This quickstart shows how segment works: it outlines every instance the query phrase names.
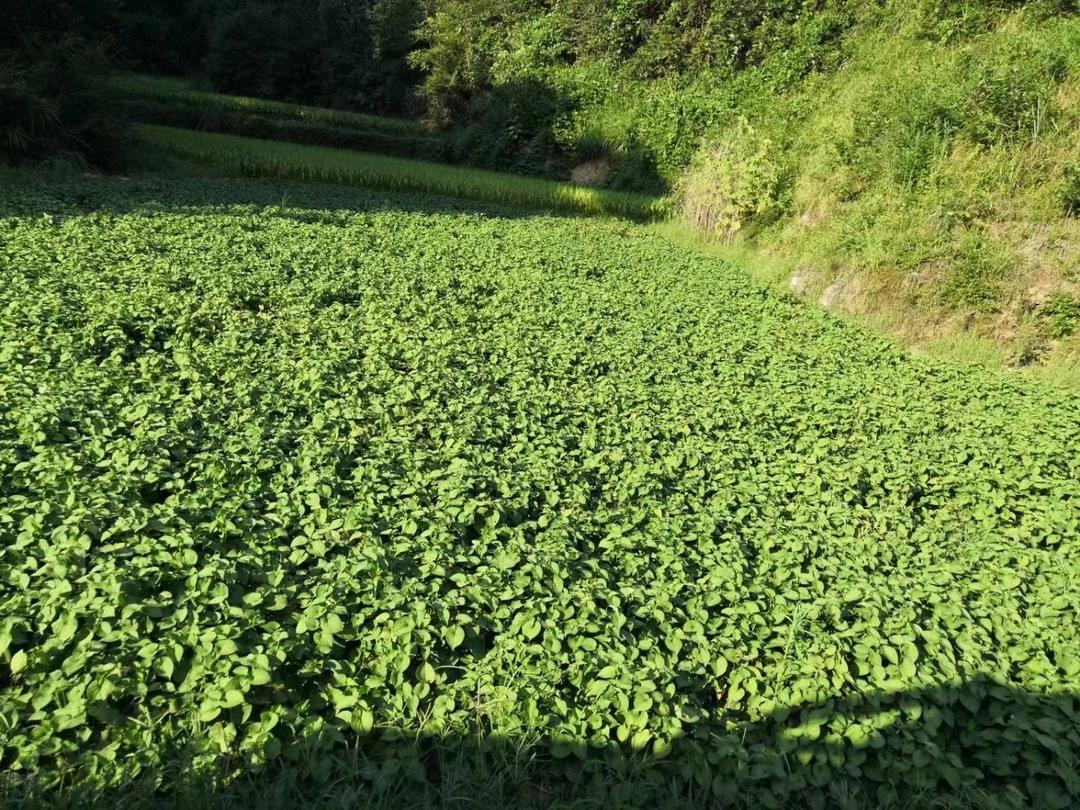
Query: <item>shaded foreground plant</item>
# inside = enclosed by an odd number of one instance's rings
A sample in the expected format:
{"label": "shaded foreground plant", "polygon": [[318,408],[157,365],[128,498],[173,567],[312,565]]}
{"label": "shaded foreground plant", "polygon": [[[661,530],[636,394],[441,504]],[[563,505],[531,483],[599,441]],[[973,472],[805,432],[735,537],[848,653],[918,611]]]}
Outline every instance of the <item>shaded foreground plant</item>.
{"label": "shaded foreground plant", "polygon": [[[481,705],[476,730],[459,732],[385,727],[357,736],[314,722],[300,736],[278,741],[271,756],[201,754],[191,739],[137,777],[101,791],[79,786],[47,790],[13,773],[0,788],[0,804],[47,802],[53,808],[84,805],[167,808],[296,807],[466,807],[533,808],[562,807],[985,807],[1068,807],[1080,794],[1077,766],[1080,738],[1076,721],[1080,700],[1076,695],[1042,695],[1016,691],[985,677],[968,682],[902,692],[840,696],[815,704],[780,708],[751,720],[734,715],[704,719],[660,756],[616,742],[552,741],[542,728],[530,728],[511,738],[487,730]],[[688,680],[683,688],[709,688]]]}

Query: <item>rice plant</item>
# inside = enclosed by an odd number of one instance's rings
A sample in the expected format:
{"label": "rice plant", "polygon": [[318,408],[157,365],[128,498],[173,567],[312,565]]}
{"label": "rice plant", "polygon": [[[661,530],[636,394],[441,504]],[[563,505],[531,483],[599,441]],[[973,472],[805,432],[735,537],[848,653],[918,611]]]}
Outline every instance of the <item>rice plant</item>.
{"label": "rice plant", "polygon": [[142,125],[136,129],[148,142],[181,157],[243,175],[349,184],[390,191],[435,194],[514,206],[592,214],[616,215],[636,219],[657,218],[667,213],[668,203],[665,199],[625,192],[581,187],[545,180],[345,150],[278,142],[152,125]]}

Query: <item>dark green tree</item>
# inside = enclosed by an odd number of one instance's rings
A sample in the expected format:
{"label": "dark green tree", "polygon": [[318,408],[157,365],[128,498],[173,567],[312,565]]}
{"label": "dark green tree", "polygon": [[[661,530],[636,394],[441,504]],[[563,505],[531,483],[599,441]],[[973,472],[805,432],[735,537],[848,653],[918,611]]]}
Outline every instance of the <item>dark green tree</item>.
{"label": "dark green tree", "polygon": [[78,163],[103,164],[109,161],[111,145],[115,142],[115,126],[98,91],[98,79],[107,71],[110,33],[118,11],[112,0],[15,0],[4,11],[4,24],[0,29],[0,159],[17,164],[58,158]]}

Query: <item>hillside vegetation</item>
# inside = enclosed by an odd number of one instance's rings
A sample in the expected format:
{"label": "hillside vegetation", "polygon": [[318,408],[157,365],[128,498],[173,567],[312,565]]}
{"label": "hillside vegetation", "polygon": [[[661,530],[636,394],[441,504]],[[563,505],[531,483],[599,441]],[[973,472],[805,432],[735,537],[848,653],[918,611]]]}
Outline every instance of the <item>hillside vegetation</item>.
{"label": "hillside vegetation", "polygon": [[443,141],[417,121],[279,101],[210,92],[187,80],[132,74],[111,77],[106,89],[129,121],[209,131],[257,138],[363,151],[403,157],[421,157],[429,161],[441,159],[445,152]]}
{"label": "hillside vegetation", "polygon": [[1076,594],[1080,561],[1080,401],[1047,385],[910,357],[891,343],[623,220],[533,216],[327,186],[236,179],[49,182],[6,183],[0,196],[0,736],[1,804],[61,807],[922,807],[1065,808],[1079,801],[1080,631]]}
{"label": "hillside vegetation", "polygon": [[414,91],[421,74],[407,60],[417,42],[415,31],[425,16],[426,0],[163,0],[95,0],[112,6],[112,43],[117,65],[173,76],[199,75],[212,83],[214,89],[231,94],[313,104],[385,114],[416,113],[419,109]]}

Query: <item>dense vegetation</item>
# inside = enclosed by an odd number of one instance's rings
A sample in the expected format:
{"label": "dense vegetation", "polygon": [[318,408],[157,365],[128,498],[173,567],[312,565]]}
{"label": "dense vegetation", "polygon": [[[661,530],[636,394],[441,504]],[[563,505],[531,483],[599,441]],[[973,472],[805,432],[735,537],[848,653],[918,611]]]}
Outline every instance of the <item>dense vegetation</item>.
{"label": "dense vegetation", "polygon": [[0,32],[0,162],[29,163],[59,159],[74,163],[107,165],[112,157],[116,126],[96,85],[108,67],[106,27],[112,18],[110,0],[81,0],[73,4],[62,0],[17,0],[5,4]]}
{"label": "dense vegetation", "polygon": [[[613,156],[648,163],[668,184],[679,177],[704,139],[719,138],[745,116],[786,149],[806,120],[819,81],[846,67],[871,68],[879,80],[902,82],[898,96],[884,99],[873,84],[861,87],[856,125],[904,152],[922,147],[923,155],[883,156],[905,180],[920,173],[926,165],[903,165],[904,160],[925,164],[935,156],[933,138],[961,134],[984,144],[1039,126],[1032,116],[1053,117],[1052,86],[1064,80],[1076,59],[1075,26],[1066,23],[1076,10],[1071,1],[870,3],[863,0],[773,0],[769,2],[572,0],[551,7],[543,0],[492,3],[487,0],[443,0],[425,22],[414,61],[424,67],[424,93],[431,114],[463,127],[475,120],[479,138],[502,139],[507,161],[539,136],[556,149],[611,149]],[[884,65],[865,66],[869,46],[891,62],[894,75],[881,75]],[[645,174],[627,182],[646,182]]]}
{"label": "dense vegetation", "polygon": [[236,0],[123,0],[117,22],[119,58],[126,66],[175,75],[206,74],[216,89],[241,95],[258,96],[382,112],[416,112],[418,108],[414,91],[420,76],[407,60],[416,43],[415,32],[424,18],[425,4],[420,0]]}
{"label": "dense vegetation", "polygon": [[918,347],[1080,382],[1080,22],[1072,0],[14,0],[0,27],[0,164],[0,228],[0,807],[479,807],[1062,808],[1080,805],[1080,399],[1066,388],[927,360],[800,300],[869,318]]}
{"label": "dense vegetation", "polygon": [[1080,800],[1075,763],[1079,748],[1080,402],[1055,389],[913,359],[895,346],[628,223],[437,207],[434,201],[268,181],[129,181],[4,185],[0,234],[0,768],[9,774],[6,799],[28,794],[88,807],[94,795],[130,806],[249,805],[273,784],[279,805],[355,806],[358,801],[544,806],[575,798],[650,807],[727,800],[763,806],[913,807],[950,798],[969,805],[1065,807]]}
{"label": "dense vegetation", "polygon": [[[1042,368],[1065,383],[1080,384],[1080,319],[1068,315],[1080,305],[1080,185],[1080,21],[1075,0],[767,0],[735,3],[728,0],[407,0],[227,2],[223,0],[100,0],[79,4],[50,0],[43,4],[18,3],[0,40],[0,156],[21,163],[53,158],[104,167],[116,151],[114,111],[125,111],[140,121],[474,165],[565,180],[579,167],[586,182],[655,194],[672,192],[687,220],[721,240],[749,247],[755,265],[830,307],[867,317],[916,346],[1013,368]],[[117,67],[181,75],[219,92],[423,119],[428,129],[421,136],[298,120],[281,109],[209,105],[192,90],[118,106],[103,102],[95,88],[107,56]]]}
{"label": "dense vegetation", "polygon": [[587,0],[560,3],[445,0],[426,21],[416,61],[423,66],[428,109],[450,123],[453,152],[506,168],[565,171],[576,162],[601,159],[610,185],[675,190],[689,219],[724,240],[737,239],[756,251],[754,266],[769,258],[799,290],[836,308],[867,315],[919,345],[962,335],[997,365],[1030,366],[1053,360],[1080,381],[1080,330],[1074,321],[1065,336],[1056,328],[1052,300],[1080,301],[1080,225],[1074,204],[1080,154],[1080,23],[1074,2],[842,2],[614,2]]}
{"label": "dense vegetation", "polygon": [[230,0],[17,0],[5,5],[0,41],[0,161],[24,163],[55,160],[107,168],[124,158],[116,135],[121,120],[101,87],[102,79],[115,68],[136,68],[185,76],[205,76],[218,89],[240,94],[381,112],[418,113],[422,107],[415,91],[421,75],[408,62],[425,9],[420,0],[265,0],[237,3]]}
{"label": "dense vegetation", "polygon": [[189,128],[282,141],[436,160],[444,156],[444,142],[416,121],[257,98],[241,97],[200,90],[184,80],[131,74],[112,77],[108,85],[112,99],[116,99],[128,118],[139,122]]}

